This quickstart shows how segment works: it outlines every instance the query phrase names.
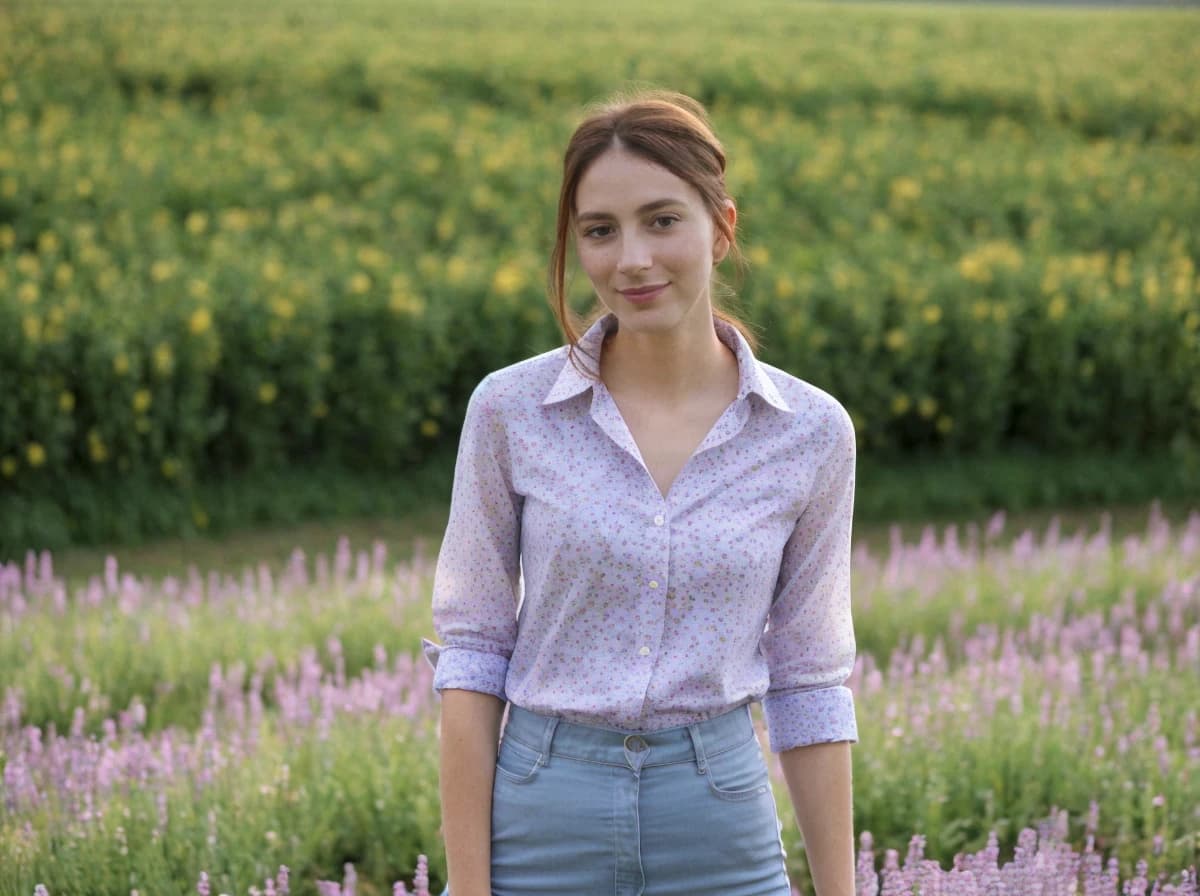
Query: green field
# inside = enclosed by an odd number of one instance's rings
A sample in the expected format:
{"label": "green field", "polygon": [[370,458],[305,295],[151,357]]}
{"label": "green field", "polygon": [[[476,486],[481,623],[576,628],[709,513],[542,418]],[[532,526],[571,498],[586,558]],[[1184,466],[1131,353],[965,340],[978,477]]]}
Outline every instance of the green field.
{"label": "green field", "polygon": [[[71,2],[7,4],[0,16],[0,378],[8,385],[0,399],[0,543],[6,550],[185,533],[343,512],[377,513],[368,500],[453,444],[467,395],[483,373],[558,343],[543,291],[562,147],[584,105],[636,82],[689,91],[707,103],[730,156],[729,184],[740,208],[747,269],[727,272],[741,309],[761,330],[763,358],[838,395],[855,419],[865,471],[922,462],[951,476],[901,477],[862,494],[880,516],[997,507],[988,485],[1005,478],[1018,504],[1127,501],[1200,493],[1200,111],[1199,14],[1194,10],[1083,10],[802,4],[505,4],[142,2]],[[316,469],[384,477],[296,502],[282,483]],[[586,278],[576,275],[573,296],[587,304]],[[128,505],[119,521],[108,510],[114,498]]]}

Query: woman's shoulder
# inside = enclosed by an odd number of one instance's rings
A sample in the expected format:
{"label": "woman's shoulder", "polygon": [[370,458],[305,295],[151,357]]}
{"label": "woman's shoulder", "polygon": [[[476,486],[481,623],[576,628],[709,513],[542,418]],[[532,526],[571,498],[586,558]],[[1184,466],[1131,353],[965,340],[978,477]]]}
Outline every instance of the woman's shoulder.
{"label": "woman's shoulder", "polygon": [[854,424],[850,414],[840,400],[828,391],[781,368],[759,361],[759,365],[770,379],[791,410],[793,425],[806,434],[818,433],[828,437],[854,438]]}
{"label": "woman's shoulder", "polygon": [[472,401],[486,401],[489,406],[497,409],[519,407],[527,408],[532,404],[540,404],[555,382],[567,360],[567,347],[560,346],[555,348],[497,369],[487,374],[475,387]]}

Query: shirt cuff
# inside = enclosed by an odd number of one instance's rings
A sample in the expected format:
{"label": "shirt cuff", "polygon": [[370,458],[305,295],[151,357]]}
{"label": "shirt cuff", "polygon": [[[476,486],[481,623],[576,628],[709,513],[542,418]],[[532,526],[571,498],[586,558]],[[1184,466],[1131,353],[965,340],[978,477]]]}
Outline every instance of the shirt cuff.
{"label": "shirt cuff", "polygon": [[857,742],[858,736],[852,690],[842,685],[812,690],[766,696],[762,703],[772,752],[779,753],[795,747],[819,743],[846,741]]}
{"label": "shirt cuff", "polygon": [[438,691],[445,689],[461,689],[491,694],[505,701],[505,684],[509,661],[501,655],[459,647],[448,647],[439,645],[422,637],[422,649],[427,660],[435,670],[433,688]]}

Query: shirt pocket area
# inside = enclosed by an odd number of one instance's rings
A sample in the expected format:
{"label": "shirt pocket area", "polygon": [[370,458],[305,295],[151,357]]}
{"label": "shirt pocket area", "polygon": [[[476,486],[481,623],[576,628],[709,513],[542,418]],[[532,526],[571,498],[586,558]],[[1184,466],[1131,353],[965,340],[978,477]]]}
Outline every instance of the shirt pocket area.
{"label": "shirt pocket area", "polygon": [[532,781],[541,765],[542,755],[539,751],[526,745],[511,737],[502,737],[496,763],[496,775],[514,784],[524,784]]}
{"label": "shirt pocket area", "polygon": [[741,801],[762,797],[770,792],[769,774],[758,739],[752,735],[748,740],[737,746],[707,757],[709,790],[718,798],[728,801]]}

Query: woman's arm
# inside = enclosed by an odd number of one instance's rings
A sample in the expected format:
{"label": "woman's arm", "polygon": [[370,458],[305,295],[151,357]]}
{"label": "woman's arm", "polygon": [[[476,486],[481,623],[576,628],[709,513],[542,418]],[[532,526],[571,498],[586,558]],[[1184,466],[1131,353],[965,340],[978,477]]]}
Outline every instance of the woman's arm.
{"label": "woman's arm", "polygon": [[500,699],[489,694],[459,689],[447,689],[441,692],[440,778],[443,834],[447,858],[449,883],[452,896],[491,896],[490,868],[492,795],[500,725],[504,704]]}
{"label": "woman's arm", "polygon": [[850,743],[842,741],[797,747],[781,752],[779,756],[803,840],[810,870],[817,896],[854,896],[854,840],[852,806],[852,774]]}

